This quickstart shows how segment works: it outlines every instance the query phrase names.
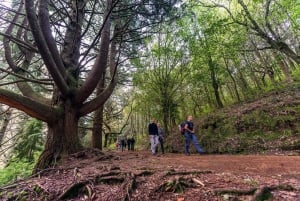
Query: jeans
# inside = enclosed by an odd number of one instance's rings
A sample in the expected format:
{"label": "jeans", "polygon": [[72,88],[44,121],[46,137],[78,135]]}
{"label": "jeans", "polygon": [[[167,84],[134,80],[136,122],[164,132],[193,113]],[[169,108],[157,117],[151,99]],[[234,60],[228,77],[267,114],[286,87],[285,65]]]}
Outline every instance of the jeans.
{"label": "jeans", "polygon": [[151,146],[151,150],[152,154],[155,154],[156,152],[156,148],[159,142],[158,139],[158,135],[149,135],[150,139]]}
{"label": "jeans", "polygon": [[185,132],[184,136],[185,138],[185,144],[184,148],[185,154],[190,154],[189,149],[191,141],[192,141],[198,153],[202,153],[204,152],[197,139],[195,134],[190,134],[192,133]]}
{"label": "jeans", "polygon": [[[162,154],[164,154],[164,141],[163,137],[161,137],[159,136],[158,140],[160,145]],[[157,153],[158,151],[158,146],[157,144],[156,151]]]}
{"label": "jeans", "polygon": [[128,151],[131,151],[129,150],[134,151],[134,140],[132,139],[128,139],[127,141]]}
{"label": "jeans", "polygon": [[126,149],[126,145],[125,140],[121,140],[121,149],[123,153],[124,149],[125,147]]}

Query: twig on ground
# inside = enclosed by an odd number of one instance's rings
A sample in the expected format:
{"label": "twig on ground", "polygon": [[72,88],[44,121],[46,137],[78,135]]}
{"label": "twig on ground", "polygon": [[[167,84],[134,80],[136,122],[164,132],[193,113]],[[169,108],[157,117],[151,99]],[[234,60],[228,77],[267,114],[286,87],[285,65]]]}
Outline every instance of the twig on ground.
{"label": "twig on ground", "polygon": [[192,178],[192,180],[193,182],[198,184],[204,187],[206,185],[204,183],[199,180],[195,178]]}

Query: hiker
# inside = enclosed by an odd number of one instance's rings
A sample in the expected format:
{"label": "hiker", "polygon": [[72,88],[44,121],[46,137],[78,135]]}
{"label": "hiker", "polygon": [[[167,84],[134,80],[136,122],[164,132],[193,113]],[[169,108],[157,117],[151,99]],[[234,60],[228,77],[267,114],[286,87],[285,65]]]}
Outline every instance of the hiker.
{"label": "hiker", "polygon": [[156,148],[158,144],[158,129],[155,119],[152,119],[151,123],[148,126],[148,130],[151,146],[151,151],[154,156],[156,153]]}
{"label": "hiker", "polygon": [[130,136],[127,140],[128,151],[134,151],[134,146],[135,140],[133,136]]}
{"label": "hiker", "polygon": [[194,128],[193,121],[192,123],[193,118],[192,116],[188,116],[186,123],[185,121],[184,132],[185,143],[184,147],[185,155],[189,156],[190,155],[189,148],[191,141],[193,142],[196,149],[199,154],[203,154],[204,152],[199,143],[194,132]]}
{"label": "hiker", "polygon": [[120,146],[118,139],[115,144],[115,148],[118,150]]}
{"label": "hiker", "polygon": [[164,154],[164,133],[163,129],[162,129],[160,124],[159,123],[157,124],[158,130],[158,138],[160,145],[162,154]]}
{"label": "hiker", "polygon": [[123,153],[125,147],[126,150],[126,146],[125,137],[122,133],[120,136],[120,140],[121,150]]}

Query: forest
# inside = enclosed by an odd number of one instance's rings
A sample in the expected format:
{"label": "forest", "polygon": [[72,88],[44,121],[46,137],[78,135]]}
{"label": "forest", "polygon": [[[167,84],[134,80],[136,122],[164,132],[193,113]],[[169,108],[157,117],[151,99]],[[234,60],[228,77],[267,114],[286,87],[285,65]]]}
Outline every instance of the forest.
{"label": "forest", "polygon": [[[0,0],[0,63],[0,200],[175,200],[180,201],[203,200],[300,200],[300,36],[300,2],[292,0],[100,0]],[[190,115],[194,116],[195,133],[206,154],[202,156],[197,155],[192,144],[192,156],[184,157],[184,139],[177,127]],[[155,157],[151,156],[148,133],[148,124],[154,117],[164,130],[164,144],[166,154]],[[120,151],[116,146],[121,138],[135,138],[135,151]]]}

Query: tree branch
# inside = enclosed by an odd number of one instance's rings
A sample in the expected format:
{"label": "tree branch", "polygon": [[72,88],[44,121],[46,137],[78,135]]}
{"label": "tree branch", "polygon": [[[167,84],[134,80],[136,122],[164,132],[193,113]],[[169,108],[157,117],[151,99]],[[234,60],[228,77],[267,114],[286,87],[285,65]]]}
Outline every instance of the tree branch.
{"label": "tree branch", "polygon": [[49,13],[48,8],[49,4],[49,0],[42,0],[44,1],[40,1],[39,12],[39,24],[44,37],[52,57],[56,64],[58,69],[63,77],[65,78],[66,76],[66,74],[64,66],[61,58],[59,55],[59,54],[58,50],[56,46],[56,42],[53,37],[52,34],[52,32],[49,21]]}
{"label": "tree branch", "polygon": [[63,76],[57,67],[56,63],[53,59],[51,52],[48,47],[42,32],[39,26],[37,17],[35,11],[34,4],[33,0],[25,0],[25,5],[28,21],[31,28],[31,31],[35,40],[42,58],[49,72],[52,76],[58,88],[62,94],[63,96],[67,96],[69,93],[69,88]]}
{"label": "tree branch", "polygon": [[266,4],[265,13],[265,24],[268,29],[272,35],[275,39],[278,39],[278,36],[277,35],[272,28],[272,27],[269,21],[270,5],[272,0],[267,0]]}
{"label": "tree branch", "polygon": [[55,108],[49,106],[33,100],[29,98],[4,89],[0,89],[0,103],[2,103],[15,108],[24,112],[33,117],[48,123],[54,121],[55,117],[59,118],[59,114]]}
{"label": "tree branch", "polygon": [[86,103],[80,108],[79,112],[79,116],[83,116],[91,112],[92,112],[98,108],[105,103],[112,93],[115,87],[117,82],[113,80],[112,80],[105,90],[102,93],[92,100]]}
{"label": "tree branch", "polygon": [[88,75],[85,82],[83,84],[80,88],[78,92],[78,94],[76,98],[76,103],[79,104],[85,101],[88,97],[94,90],[98,84],[100,75],[102,75],[105,70],[107,66],[108,56],[110,41],[110,36],[111,18],[110,13],[111,15],[112,0],[107,0],[106,10],[104,14],[104,19],[106,19],[107,20],[102,23],[105,23],[103,27],[101,40],[100,45],[100,51],[94,64],[92,69]]}
{"label": "tree branch", "polygon": [[26,49],[35,53],[38,53],[38,49],[37,49],[33,46],[30,44],[23,41],[18,38],[15,37],[11,35],[9,35],[5,33],[0,32],[0,36],[1,35],[10,40],[23,47],[23,48],[27,48]]}
{"label": "tree branch", "polygon": [[[120,51],[119,54],[117,62],[116,60],[115,62],[116,52],[116,41],[112,41],[112,44],[110,50],[110,61],[109,59],[110,65],[110,73],[112,78],[110,83],[105,90],[92,100],[84,104],[81,108],[79,112],[80,116],[83,116],[95,110],[101,106],[105,103],[112,93],[114,89],[117,84],[117,68],[119,57],[120,59]],[[118,28],[116,26],[115,30],[116,32]]]}

